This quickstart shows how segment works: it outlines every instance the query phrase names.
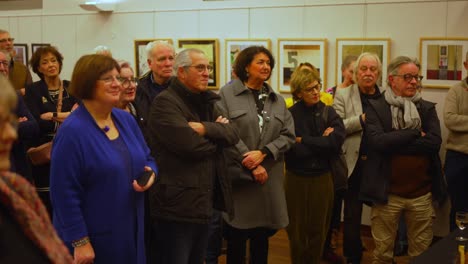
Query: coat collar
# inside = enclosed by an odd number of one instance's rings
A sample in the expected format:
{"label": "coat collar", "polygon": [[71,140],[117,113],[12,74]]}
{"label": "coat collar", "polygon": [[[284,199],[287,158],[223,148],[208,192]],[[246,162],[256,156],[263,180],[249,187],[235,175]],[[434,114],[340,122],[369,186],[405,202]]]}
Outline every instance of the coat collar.
{"label": "coat collar", "polygon": [[[233,84],[234,95],[237,96],[238,96],[246,92],[250,91],[243,83],[241,80],[237,79],[233,81],[232,86]],[[268,97],[274,101],[276,101],[278,98],[276,94],[268,83],[264,82],[264,86],[267,87],[268,93]]]}

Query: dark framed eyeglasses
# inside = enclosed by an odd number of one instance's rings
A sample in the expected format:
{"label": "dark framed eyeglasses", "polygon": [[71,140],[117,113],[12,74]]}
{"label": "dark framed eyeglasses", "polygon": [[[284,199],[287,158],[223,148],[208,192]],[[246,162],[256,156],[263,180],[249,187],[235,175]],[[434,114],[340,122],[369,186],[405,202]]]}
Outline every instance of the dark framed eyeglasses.
{"label": "dark framed eyeglasses", "polygon": [[413,78],[418,82],[419,82],[425,77],[420,75],[405,74],[403,75],[393,75],[396,76],[403,78],[406,82],[410,82],[414,79]]}
{"label": "dark framed eyeglasses", "polygon": [[320,91],[321,89],[321,83],[316,84],[315,86],[311,87],[307,87],[302,90],[305,93],[311,93],[315,90],[316,91]]}
{"label": "dark framed eyeglasses", "polygon": [[137,83],[137,79],[134,77],[126,78],[121,77],[117,78],[121,84],[123,88],[129,88],[133,83],[135,86],[139,83]]}
{"label": "dark framed eyeglasses", "polygon": [[212,73],[213,71],[213,67],[211,65],[207,65],[200,64],[198,65],[185,66],[188,67],[192,67],[194,68],[200,73],[204,72],[205,70],[209,72],[207,73]]}
{"label": "dark framed eyeglasses", "polygon": [[3,38],[5,39],[0,39],[0,43],[4,43],[8,41],[10,42],[14,42],[15,39],[13,38]]}

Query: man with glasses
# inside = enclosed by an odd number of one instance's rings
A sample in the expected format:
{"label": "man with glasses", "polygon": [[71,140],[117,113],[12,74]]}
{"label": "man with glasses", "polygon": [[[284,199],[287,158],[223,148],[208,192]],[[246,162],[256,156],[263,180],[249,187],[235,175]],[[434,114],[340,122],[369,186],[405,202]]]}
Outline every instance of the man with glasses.
{"label": "man with glasses", "polygon": [[399,56],[391,61],[388,67],[387,83],[389,87],[377,100],[370,100],[366,115],[366,132],[368,140],[368,157],[364,169],[360,196],[363,201],[372,205],[371,214],[371,225],[372,233],[376,247],[373,253],[373,263],[393,263],[393,249],[400,216],[404,216],[407,227],[408,247],[408,256],[413,257],[417,256],[428,248],[432,241],[433,236],[432,225],[434,217],[433,201],[441,203],[446,195],[439,153],[441,142],[441,134],[440,125],[434,103],[423,100],[418,88],[423,76],[420,76],[420,65],[417,59],[404,56]]}
{"label": "man with glasses", "polygon": [[13,48],[14,42],[14,38],[11,37],[9,32],[0,28],[0,49],[5,50],[10,54],[11,58],[9,62],[9,78],[11,82],[16,90],[20,90],[21,94],[24,95],[26,85],[32,84],[32,77],[30,72],[26,66],[20,62],[14,61],[13,57],[15,56],[15,52]]}
{"label": "man with glasses", "polygon": [[[28,142],[38,136],[39,130],[39,126],[27,107],[22,97],[18,96],[18,103],[15,112],[18,124],[18,139],[14,144],[10,154],[11,166],[11,171],[15,172],[24,177],[31,182],[32,182],[31,168],[27,160],[26,150],[29,146]],[[0,74],[8,78],[9,74],[9,68],[10,56],[8,51],[0,49]],[[4,89],[1,86],[0,89]]]}
{"label": "man with glasses", "polygon": [[230,184],[227,179],[223,153],[223,148],[238,143],[238,138],[234,128],[215,106],[220,99],[219,95],[207,90],[210,73],[213,69],[204,53],[197,49],[188,49],[179,53],[175,59],[174,68],[176,76],[168,88],[153,101],[149,114],[148,125],[150,139],[150,148],[156,159],[159,167],[158,180],[150,191],[149,200],[155,246],[150,249],[150,263],[167,264],[204,263],[204,256],[208,242],[208,232],[214,208],[232,214],[232,202]]}
{"label": "man with glasses", "polygon": [[147,60],[150,70],[141,77],[138,82],[138,87],[136,94],[135,103],[140,120],[143,127],[142,129],[146,140],[148,141],[147,119],[151,104],[156,96],[162,91],[166,89],[170,84],[171,79],[173,75],[173,68],[175,56],[175,51],[173,46],[166,41],[159,41],[161,40],[148,43],[146,47],[147,56]]}
{"label": "man with glasses", "polygon": [[382,66],[379,57],[373,53],[363,53],[358,58],[355,64],[353,74],[354,84],[345,89],[338,89],[335,95],[333,107],[343,120],[347,134],[343,146],[343,152],[345,156],[348,169],[348,189],[344,196],[344,224],[343,251],[348,263],[361,263],[362,255],[363,248],[360,231],[361,227],[362,211],[363,204],[359,199],[359,194],[363,169],[368,156],[368,145],[365,131],[366,115],[370,99],[377,98],[380,94],[380,89],[377,85],[377,81],[380,79]]}

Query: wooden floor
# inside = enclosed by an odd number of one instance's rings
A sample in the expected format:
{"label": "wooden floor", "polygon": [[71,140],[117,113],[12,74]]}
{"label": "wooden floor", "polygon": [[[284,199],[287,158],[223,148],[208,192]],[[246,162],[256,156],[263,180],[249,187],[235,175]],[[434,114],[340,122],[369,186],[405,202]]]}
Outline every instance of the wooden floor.
{"label": "wooden floor", "polygon": [[[269,256],[268,264],[290,264],[289,242],[287,234],[285,230],[280,230],[277,234],[270,239]],[[372,259],[372,252],[374,245],[369,229],[366,226],[362,232],[362,238],[364,245],[366,249],[363,253],[363,257],[362,264],[370,264]],[[342,232],[340,232],[336,252],[342,256],[343,255],[342,242]],[[406,257],[396,257],[396,264],[405,264],[409,263],[409,257],[405,256]],[[219,264],[226,264],[226,258],[223,254],[219,259]],[[326,264],[325,260],[322,264]]]}

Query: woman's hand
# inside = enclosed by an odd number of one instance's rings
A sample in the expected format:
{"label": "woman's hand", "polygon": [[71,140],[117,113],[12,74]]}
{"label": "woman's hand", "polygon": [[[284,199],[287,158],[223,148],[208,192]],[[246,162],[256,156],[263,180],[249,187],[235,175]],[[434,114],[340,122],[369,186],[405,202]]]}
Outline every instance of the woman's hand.
{"label": "woman's hand", "polygon": [[266,156],[266,154],[264,154],[259,150],[253,150],[255,151],[250,151],[244,154],[243,156],[244,158],[242,162],[243,166],[250,170],[252,170],[260,165],[263,161]]}
{"label": "woman's hand", "polygon": [[74,264],[90,264],[94,262],[95,256],[94,250],[91,244],[91,242],[89,242],[85,244],[86,245],[75,247],[74,250]]}
{"label": "woman's hand", "polygon": [[[135,191],[139,192],[143,192],[150,188],[153,184],[156,176],[154,171],[150,177],[150,178],[145,186],[139,186],[136,180],[135,181],[134,179],[132,184]],[[144,169],[145,171],[149,171],[153,170],[148,166],[145,166]]]}
{"label": "woman's hand", "polygon": [[252,170],[252,173],[254,177],[255,181],[261,184],[263,184],[267,181],[268,177],[268,174],[266,170],[263,166],[259,165],[258,167]]}
{"label": "woman's hand", "polygon": [[53,116],[53,112],[46,112],[42,114],[41,113],[40,118],[43,120],[49,121],[53,121],[54,117]]}
{"label": "woman's hand", "polygon": [[329,136],[334,130],[334,128],[333,127],[329,127],[324,131],[322,136]]}

